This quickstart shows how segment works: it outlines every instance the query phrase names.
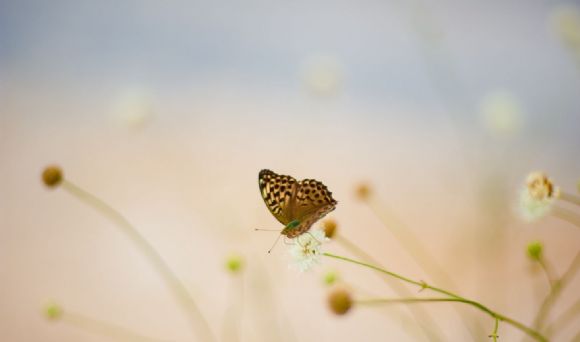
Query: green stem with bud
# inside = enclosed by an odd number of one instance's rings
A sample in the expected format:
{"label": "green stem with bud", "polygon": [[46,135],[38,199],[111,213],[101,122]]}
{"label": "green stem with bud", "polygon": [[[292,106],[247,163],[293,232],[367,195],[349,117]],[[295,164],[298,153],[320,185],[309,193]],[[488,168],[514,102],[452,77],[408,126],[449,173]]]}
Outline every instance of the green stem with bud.
{"label": "green stem with bud", "polygon": [[172,291],[175,296],[189,314],[191,319],[193,329],[202,341],[216,341],[206,320],[198,308],[196,303],[178,277],[173,273],[168,265],[154,248],[130,223],[125,217],[102,200],[67,180],[63,180],[61,187],[82,201],[91,206],[117,225],[134,243],[147,259]]}
{"label": "green stem with bud", "polygon": [[450,301],[462,302],[478,309],[489,315],[493,318],[507,323],[527,334],[531,337],[538,341],[545,342],[549,340],[539,332],[513,319],[493,310],[478,302],[460,296],[452,292],[433,286],[421,281],[416,281],[398,274],[367,263],[336,255],[329,253],[323,253],[323,255],[329,257],[359,265],[372,269],[398,279],[405,282],[419,287],[422,289],[428,289],[435,292],[449,296]]}

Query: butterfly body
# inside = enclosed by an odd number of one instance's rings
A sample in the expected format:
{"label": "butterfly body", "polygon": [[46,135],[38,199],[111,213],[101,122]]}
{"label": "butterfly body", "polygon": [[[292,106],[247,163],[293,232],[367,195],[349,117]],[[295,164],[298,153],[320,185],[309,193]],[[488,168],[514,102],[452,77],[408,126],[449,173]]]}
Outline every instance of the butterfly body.
{"label": "butterfly body", "polygon": [[308,231],[312,226],[316,222],[335,209],[337,202],[332,198],[332,194],[325,185],[320,182],[313,179],[306,179],[299,181],[290,176],[284,175],[279,175],[269,170],[261,170],[259,174],[259,188],[266,205],[275,218],[285,226],[281,233],[289,238],[294,238]]}

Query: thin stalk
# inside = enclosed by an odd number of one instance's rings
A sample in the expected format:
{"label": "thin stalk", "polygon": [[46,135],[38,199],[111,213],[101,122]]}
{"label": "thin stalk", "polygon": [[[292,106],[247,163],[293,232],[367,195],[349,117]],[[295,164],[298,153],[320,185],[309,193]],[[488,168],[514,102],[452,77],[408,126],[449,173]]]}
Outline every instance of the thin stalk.
{"label": "thin stalk", "polygon": [[578,252],[568,268],[564,274],[554,284],[551,290],[545,298],[541,305],[539,310],[534,320],[533,327],[538,330],[542,330],[546,317],[547,319],[548,314],[560,295],[563,289],[574,276],[580,267],[580,252]]}
{"label": "thin stalk", "polygon": [[576,195],[561,191],[559,197],[561,199],[575,205],[580,206],[580,197]]}
{"label": "thin stalk", "polygon": [[61,321],[74,326],[80,329],[96,334],[116,339],[121,341],[148,342],[153,342],[168,341],[149,337],[112,323],[96,319],[80,314],[68,312],[64,312],[60,319]]}
{"label": "thin stalk", "polygon": [[[441,341],[442,339],[443,333],[427,312],[419,308],[409,308],[409,310],[414,317],[415,320],[419,325],[425,334],[429,341]],[[334,239],[346,249],[356,256],[362,259],[380,266],[383,267],[380,263],[362,249],[346,238],[341,235],[337,235]],[[404,287],[397,283],[388,282],[389,286],[400,296],[409,296],[410,292]]]}
{"label": "thin stalk", "polygon": [[227,341],[234,342],[242,340],[242,329],[241,331],[244,306],[244,281],[243,274],[236,274],[231,276],[232,278],[230,286],[230,298],[229,302],[231,305],[224,315],[223,336],[222,341]]}
{"label": "thin stalk", "polygon": [[573,319],[579,316],[580,312],[580,299],[579,299],[556,318],[554,319],[553,323],[546,328],[546,333],[549,337],[556,332],[564,329],[569,323],[573,321]]}
{"label": "thin stalk", "polygon": [[[402,222],[394,215],[385,210],[385,206],[380,204],[376,197],[366,198],[366,202],[375,215],[383,222],[383,224],[401,244],[407,251],[421,269],[431,278],[438,283],[441,283],[454,288],[456,287],[452,279],[438,262],[434,256],[430,254],[427,248],[419,238]],[[456,312],[464,323],[472,337],[475,339],[477,334],[474,330],[481,330],[477,323],[470,322],[466,316],[457,311]]]}
{"label": "thin stalk", "polygon": [[[362,305],[392,304],[396,304],[401,303],[408,304],[415,303],[438,302],[460,302],[468,304],[471,304],[471,301],[461,299],[457,298],[417,298],[411,297],[413,298],[383,298],[361,299],[353,301],[357,304]],[[499,336],[497,335],[499,324],[499,320],[496,316],[494,320],[495,321],[494,326],[493,332],[489,336],[496,342]]]}
{"label": "thin stalk", "polygon": [[492,333],[489,337],[491,337],[492,338],[494,342],[497,342],[497,340],[499,337],[498,332],[499,324],[499,320],[497,317],[495,318],[494,329]]}
{"label": "thin stalk", "polygon": [[554,287],[557,282],[557,277],[552,267],[548,264],[544,258],[541,257],[537,259],[538,263],[542,269],[550,286],[550,287],[552,291]]}
{"label": "thin stalk", "polygon": [[62,187],[68,192],[98,211],[115,224],[124,233],[125,233],[146,258],[158,273],[189,315],[191,320],[193,330],[202,341],[216,341],[206,320],[198,308],[196,303],[178,277],[173,273],[168,265],[154,248],[129,222],[124,216],[102,200],[67,180],[63,180]]}
{"label": "thin stalk", "polygon": [[393,215],[389,213],[385,214],[385,206],[380,204],[376,199],[371,198],[366,201],[373,213],[382,221],[386,228],[390,230],[393,235],[407,250],[410,255],[423,270],[430,276],[438,281],[451,285],[453,284],[451,277],[447,274],[436,260],[428,251],[426,247],[414,233]]}
{"label": "thin stalk", "polygon": [[580,215],[568,209],[558,206],[554,206],[552,209],[552,214],[556,217],[563,220],[568,222],[580,228]]}
{"label": "thin stalk", "polygon": [[491,309],[476,301],[464,298],[454,293],[437,287],[432,286],[424,282],[416,281],[398,274],[367,263],[336,255],[329,253],[323,253],[323,255],[332,258],[363,266],[388,275],[400,280],[419,287],[422,289],[426,289],[446,295],[458,302],[461,302],[475,307],[494,318],[507,323],[527,334],[531,337],[538,341],[546,342],[548,339],[537,331],[513,319]]}

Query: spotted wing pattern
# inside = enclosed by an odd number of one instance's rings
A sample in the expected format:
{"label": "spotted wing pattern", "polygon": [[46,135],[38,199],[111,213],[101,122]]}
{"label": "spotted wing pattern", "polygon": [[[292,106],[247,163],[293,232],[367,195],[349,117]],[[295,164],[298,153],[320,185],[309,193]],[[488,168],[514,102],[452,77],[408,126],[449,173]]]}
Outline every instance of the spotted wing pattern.
{"label": "spotted wing pattern", "polygon": [[332,198],[332,194],[323,183],[312,179],[305,179],[298,182],[292,177],[283,175],[279,175],[269,170],[261,170],[259,176],[259,184],[262,196],[268,208],[271,212],[280,222],[286,226],[291,222],[296,220],[300,223],[294,227],[286,227],[281,233],[291,238],[298,236],[309,230],[313,224],[335,209],[337,202]]}
{"label": "spotted wing pattern", "polygon": [[294,219],[291,216],[290,208],[291,200],[297,189],[298,183],[293,177],[285,175],[279,175],[269,170],[261,170],[259,174],[259,185],[262,196],[266,205],[275,218],[284,225],[286,225]]}

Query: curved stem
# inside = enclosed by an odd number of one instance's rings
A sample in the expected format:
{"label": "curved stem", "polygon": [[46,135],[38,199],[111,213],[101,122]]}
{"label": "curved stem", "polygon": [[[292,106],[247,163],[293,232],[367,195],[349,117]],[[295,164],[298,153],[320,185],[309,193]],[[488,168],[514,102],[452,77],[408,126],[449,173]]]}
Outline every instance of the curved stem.
{"label": "curved stem", "polygon": [[479,302],[468,299],[446,290],[435,287],[423,282],[416,281],[393,272],[366,263],[329,253],[323,253],[325,256],[360,265],[372,269],[403,281],[420,287],[423,289],[428,289],[432,291],[447,295],[456,301],[464,303],[473,306],[486,313],[492,317],[505,322],[513,326],[539,341],[547,341],[549,340],[537,331],[519,322],[500,313],[494,311]]}
{"label": "curved stem", "polygon": [[572,204],[574,204],[578,206],[580,206],[580,197],[576,195],[562,191],[560,192],[560,196],[559,198]]}
{"label": "curved stem", "polygon": [[[455,289],[455,285],[452,279],[433,255],[431,254],[426,246],[418,236],[401,221],[396,215],[392,214],[384,204],[375,196],[367,199],[366,202],[373,213],[381,220],[383,224],[400,243],[404,246],[408,253],[422,270],[436,282]],[[456,310],[459,317],[464,323],[474,340],[481,328],[476,322],[470,322],[467,316]]]}
{"label": "curved stem", "polygon": [[580,215],[579,215],[573,211],[567,209],[559,206],[554,206],[552,210],[552,214],[557,217],[574,225],[580,228]]}
{"label": "curved stem", "polygon": [[580,299],[579,299],[568,308],[555,319],[553,323],[546,328],[546,334],[549,336],[556,332],[561,330],[565,328],[565,326],[569,324],[572,320],[580,314]]}
{"label": "curved stem", "polygon": [[199,338],[204,341],[216,341],[207,322],[198,308],[196,303],[186,288],[154,248],[129,222],[125,217],[102,200],[67,180],[63,180],[62,188],[98,211],[114,223],[128,236],[156,270],[178,300],[189,313],[193,327],[194,332],[199,335]]}
{"label": "curved stem", "polygon": [[[416,308],[409,308],[409,310],[425,334],[429,341],[441,341],[443,333],[426,311],[425,311],[418,307]],[[341,235],[337,235],[334,239],[346,249],[356,256],[378,265],[383,266],[370,255],[346,238]],[[398,296],[407,296],[411,294],[407,289],[396,282],[390,282],[389,285],[395,292]]]}
{"label": "curved stem", "polygon": [[[467,300],[459,298],[418,298],[413,297],[409,298],[383,298],[363,299],[355,300],[354,303],[361,305],[391,304],[403,303],[406,304],[416,303],[439,302],[460,302],[468,304],[472,304],[472,301]],[[499,318],[494,316],[494,328],[492,333],[489,337],[493,338],[493,342],[497,342],[498,335],[497,335],[499,324]]]}
{"label": "curved stem", "polygon": [[534,320],[533,327],[536,329],[541,330],[543,326],[545,320],[549,312],[561,293],[563,288],[567,285],[568,281],[573,278],[580,267],[580,252],[578,252],[565,273],[564,273],[560,279],[555,282],[551,290],[545,298],[541,305],[539,310]]}
{"label": "curved stem", "polygon": [[494,340],[492,341],[497,342],[497,340],[499,337],[498,332],[499,324],[499,320],[497,317],[495,318],[494,329],[491,335],[489,336]]}
{"label": "curved stem", "polygon": [[551,266],[547,263],[545,259],[540,257],[537,261],[541,267],[545,274],[551,289],[553,289],[555,285],[557,282],[557,277]]}
{"label": "curved stem", "polygon": [[99,320],[79,314],[65,311],[60,319],[64,322],[86,331],[97,334],[114,338],[119,340],[126,341],[157,342],[166,341],[166,340],[151,338],[112,323]]}

